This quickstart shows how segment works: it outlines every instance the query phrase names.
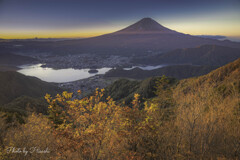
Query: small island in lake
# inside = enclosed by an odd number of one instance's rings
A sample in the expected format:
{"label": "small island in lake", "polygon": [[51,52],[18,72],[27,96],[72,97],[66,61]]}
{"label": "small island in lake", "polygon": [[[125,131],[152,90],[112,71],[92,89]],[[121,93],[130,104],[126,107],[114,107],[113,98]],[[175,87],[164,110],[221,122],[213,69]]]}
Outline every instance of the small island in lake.
{"label": "small island in lake", "polygon": [[96,69],[91,69],[87,72],[91,74],[98,73],[98,70]]}

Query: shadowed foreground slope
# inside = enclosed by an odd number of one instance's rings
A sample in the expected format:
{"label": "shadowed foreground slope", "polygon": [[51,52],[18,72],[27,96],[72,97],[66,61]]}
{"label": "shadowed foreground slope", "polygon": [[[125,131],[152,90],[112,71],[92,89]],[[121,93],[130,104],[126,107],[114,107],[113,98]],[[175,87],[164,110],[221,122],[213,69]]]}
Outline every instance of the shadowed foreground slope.
{"label": "shadowed foreground slope", "polygon": [[7,103],[16,98],[23,95],[33,97],[42,97],[47,93],[51,93],[53,94],[60,90],[53,84],[42,81],[39,79],[34,77],[26,76],[16,72],[0,72],[0,91],[1,89],[0,96],[0,104],[2,104]]}

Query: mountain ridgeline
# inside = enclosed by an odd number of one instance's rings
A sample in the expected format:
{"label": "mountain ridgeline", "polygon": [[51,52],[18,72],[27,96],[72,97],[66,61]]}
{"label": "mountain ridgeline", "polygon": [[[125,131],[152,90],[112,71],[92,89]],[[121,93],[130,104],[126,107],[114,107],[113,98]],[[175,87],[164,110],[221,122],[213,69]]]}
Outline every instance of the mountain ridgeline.
{"label": "mountain ridgeline", "polygon": [[[124,79],[120,79],[116,81],[112,84],[105,88],[105,91],[104,98],[107,98],[108,96],[112,97],[114,101],[116,101],[120,103],[123,103],[127,105],[132,106],[131,102],[133,101],[134,97],[135,94],[139,94],[141,95],[140,102],[142,103],[141,106],[142,107],[143,107],[143,103],[146,99],[150,99],[154,97],[156,97],[156,90],[157,90],[156,86],[158,82],[159,81],[160,81],[162,77],[152,77],[141,81],[132,80]],[[168,81],[169,85],[173,85],[176,84],[177,80],[173,78],[167,78],[169,82]]]}
{"label": "mountain ridgeline", "polygon": [[127,70],[125,70],[121,68],[112,69],[106,73],[105,73],[104,77],[117,77],[126,78],[139,79],[143,79],[151,77],[162,76],[164,75],[168,77],[173,77],[178,79],[182,79],[199,76],[206,74],[213,70],[217,68],[217,66],[206,66],[208,65],[203,66],[185,65],[173,65],[169,66],[166,66],[161,68],[150,70],[144,70],[138,67],[133,69]]}
{"label": "mountain ridgeline", "polygon": [[152,19],[150,18],[144,18],[139,21],[123,29],[113,33],[114,34],[138,34],[155,33],[171,33],[175,34],[178,32],[169,29],[163,26]]}
{"label": "mountain ridgeline", "polygon": [[58,92],[59,91],[60,91],[56,85],[42,81],[40,79],[33,77],[23,75],[17,72],[0,72],[0,86],[1,90],[0,97],[0,104],[4,104],[9,102],[18,97],[21,96],[26,95],[24,96],[39,97],[43,96],[48,92],[53,94]]}
{"label": "mountain ridgeline", "polygon": [[[175,49],[195,47],[208,44],[213,45],[218,45],[231,47],[236,48],[240,48],[240,43],[228,41],[228,40],[221,41],[213,39],[204,38],[181,33],[167,28],[163,26],[154,20],[150,18],[144,18],[139,21],[121,30],[111,33],[95,37],[74,40],[52,41],[45,42],[31,41],[17,41],[2,43],[5,44],[1,46],[1,50],[6,51],[6,50],[11,51],[34,52],[34,53],[47,52],[58,54],[79,54],[83,53],[94,54],[121,55],[128,56],[145,54],[149,52],[164,52],[171,51]],[[12,45],[19,45],[22,47],[9,47]]]}
{"label": "mountain ridgeline", "polygon": [[[173,78],[167,78],[168,87],[173,87],[173,93],[179,95],[179,98],[181,98],[181,95],[187,94],[194,94],[200,90],[205,89],[209,89],[213,93],[219,94],[224,97],[231,95],[233,91],[240,93],[240,58],[235,61],[217,69],[205,75],[197,77],[185,79],[179,81]],[[157,88],[161,87],[161,83],[158,82],[161,81],[162,77],[155,77],[153,78],[149,78],[142,81],[138,81],[123,79],[118,80],[111,85],[106,88],[106,97],[111,96],[114,100],[119,101],[125,101],[129,105],[132,100],[135,93],[141,94],[143,99],[151,99],[157,96]],[[128,76],[129,79],[133,77]],[[175,67],[181,67],[180,65]],[[160,95],[165,92],[161,92]]]}
{"label": "mountain ridgeline", "polygon": [[72,52],[75,48],[79,51],[84,51],[90,53],[103,53],[107,54],[130,55],[136,55],[145,53],[149,51],[153,52],[158,51],[164,52],[180,48],[184,48],[195,47],[202,45],[210,44],[226,46],[237,48],[240,48],[240,43],[237,43],[229,41],[222,41],[194,36],[189,35],[178,32],[167,28],[161,25],[157,22],[150,18],[143,18],[143,19],[128,27],[116,32],[96,37],[78,40],[66,41],[61,42],[62,49],[71,48]]}
{"label": "mountain ridgeline", "polygon": [[240,49],[221,46],[215,45],[205,45],[194,48],[179,49],[162,54],[151,56],[140,57],[133,58],[132,61],[134,64],[155,65],[167,65],[164,67],[152,70],[144,70],[139,68],[135,68],[130,70],[126,70],[119,68],[113,69],[106,73],[104,77],[121,77],[137,79],[142,79],[154,76],[160,76],[165,75],[170,77],[174,77],[178,79],[181,79],[198,76],[206,74],[213,70],[217,68],[233,61],[240,58]]}
{"label": "mountain ridgeline", "polygon": [[47,104],[43,97],[44,97],[46,93],[50,93],[53,95],[63,91],[54,84],[45,82],[37,78],[23,75],[17,72],[8,71],[6,72],[0,72],[0,86],[1,90],[0,95],[0,110],[6,112],[14,114],[17,113],[25,114],[27,108],[33,111],[34,110],[38,112],[45,113],[47,113]]}
{"label": "mountain ridgeline", "polygon": [[33,63],[35,62],[36,64],[37,60],[35,58],[27,57],[28,56],[17,55],[12,53],[4,52],[0,51],[0,65],[9,66],[15,66],[27,64]]}
{"label": "mountain ridgeline", "polygon": [[[219,68],[209,73],[209,74],[198,77],[191,78],[180,81],[177,88],[178,92],[179,95],[184,94],[191,94],[200,90],[198,89],[202,90],[206,89],[207,90],[211,90],[212,94],[220,95],[225,98],[232,95],[234,93],[238,95],[236,98],[239,98],[240,90],[240,58],[233,62]],[[208,87],[211,86],[210,88]]]}
{"label": "mountain ridgeline", "polygon": [[134,59],[133,61],[137,63],[146,64],[182,64],[201,65],[222,66],[235,60],[239,58],[240,56],[240,49],[221,46],[215,45],[204,45],[199,47],[191,48],[187,48],[174,50],[163,54],[150,57],[138,58]]}

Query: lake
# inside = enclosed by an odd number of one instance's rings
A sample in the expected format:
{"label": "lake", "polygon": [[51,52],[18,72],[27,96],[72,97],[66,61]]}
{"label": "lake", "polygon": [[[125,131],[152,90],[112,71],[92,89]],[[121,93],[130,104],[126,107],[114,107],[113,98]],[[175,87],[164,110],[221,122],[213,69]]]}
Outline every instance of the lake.
{"label": "lake", "polygon": [[[33,76],[38,78],[44,81],[48,82],[52,82],[61,83],[74,81],[87,78],[94,76],[98,74],[104,74],[113,68],[103,68],[97,69],[98,71],[98,73],[91,73],[87,72],[91,69],[76,69],[70,68],[66,69],[62,69],[44,68],[40,66],[43,64],[36,64],[34,65],[27,65],[19,66],[20,70],[18,70],[18,72],[28,76]],[[160,68],[164,66],[162,65],[158,65],[160,66],[134,66],[130,68],[123,68],[127,70],[129,70],[138,67],[144,70],[150,70]]]}
{"label": "lake", "polygon": [[87,72],[91,69],[75,69],[71,68],[65,69],[60,69],[44,68],[40,66],[43,64],[37,64],[35,65],[27,65],[19,66],[20,70],[18,70],[18,72],[28,76],[33,76],[38,78],[44,81],[49,82],[53,82],[60,83],[74,81],[91,77],[91,76],[95,76],[97,74],[104,74],[112,68],[102,68],[98,69],[98,73],[89,73]]}

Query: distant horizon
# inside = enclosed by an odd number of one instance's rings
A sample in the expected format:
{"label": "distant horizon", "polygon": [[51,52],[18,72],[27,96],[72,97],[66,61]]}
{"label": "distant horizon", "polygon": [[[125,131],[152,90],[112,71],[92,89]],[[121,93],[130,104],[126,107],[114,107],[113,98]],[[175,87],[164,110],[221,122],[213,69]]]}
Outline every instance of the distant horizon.
{"label": "distant horizon", "polygon": [[[44,36],[39,35],[35,35],[19,36],[14,35],[13,37],[11,36],[1,36],[1,30],[0,33],[0,39],[10,39],[8,40],[15,39],[37,39],[35,38],[42,39],[81,39],[94,37],[115,32],[127,27],[137,22],[137,20],[131,24],[125,25],[127,26],[118,27],[118,29],[116,30],[112,30],[108,32],[107,31],[103,32],[80,32],[82,33],[77,32],[73,32],[74,36],[67,36],[68,33],[69,35],[69,31],[65,30],[65,32],[57,34],[56,35],[51,37],[52,36],[42,35]],[[235,40],[240,41],[240,35],[232,35],[214,34],[204,34],[206,33],[199,34],[195,34],[187,33],[171,28],[168,29],[171,29],[185,34],[189,34],[195,36],[224,36],[230,38],[237,39]],[[168,28],[165,24],[163,26]],[[157,21],[158,23],[162,25],[162,24]],[[61,36],[61,35],[65,35],[66,36]],[[77,34],[79,35],[76,35]]]}
{"label": "distant horizon", "polygon": [[[0,37],[0,41],[1,39],[6,40],[34,40],[49,39],[81,39],[90,38],[103,35],[108,34],[115,32],[117,31],[111,31],[113,32],[108,32],[100,34],[89,36],[81,37],[75,36],[77,37],[37,37],[39,36],[33,37],[35,36],[24,38],[19,38],[21,37],[15,38],[8,38]],[[189,35],[196,36],[221,36],[226,37],[224,38],[234,42],[240,42],[240,36],[230,36],[222,35],[218,35],[212,34],[214,35],[207,34],[203,34],[195,35],[191,34]],[[183,34],[187,34],[189,33],[185,33]]]}
{"label": "distant horizon", "polygon": [[145,17],[150,17],[162,25],[168,28],[182,33],[194,35],[221,35],[233,37],[240,37],[240,0],[206,0],[198,1],[182,0],[180,4],[179,1],[175,0],[170,1],[166,0],[134,0],[130,1],[94,0],[85,1],[77,0],[38,0],[34,1],[30,0],[0,0],[0,37],[7,39],[27,39],[36,37],[43,38],[87,38],[109,33],[122,29],[136,22]]}
{"label": "distant horizon", "polygon": [[[1,39],[4,40],[34,40],[49,39],[60,39],[58,40],[63,39],[82,39],[96,37],[94,36],[90,36],[92,37],[46,37],[48,38],[42,37],[37,37],[21,38],[4,38],[0,37],[0,41]],[[224,36],[227,38],[225,39],[227,39],[234,42],[240,42],[240,36]],[[194,36],[223,36],[225,35],[191,35]],[[105,34],[109,34],[110,33],[105,33]],[[101,36],[102,35],[97,35],[97,36]],[[104,35],[103,33],[102,36],[103,35]]]}
{"label": "distant horizon", "polygon": [[[52,37],[38,36],[28,36],[24,38],[23,37],[9,38],[5,38],[4,36],[0,37],[0,39],[11,40],[26,40],[30,39],[32,40],[37,39],[35,40],[40,39],[38,40],[45,39],[81,39],[90,38],[107,34],[113,33],[120,30],[125,28],[137,22],[139,21],[137,21],[133,23],[128,25],[128,26],[123,27],[118,29],[119,30],[114,30],[109,32],[97,33],[96,33],[87,34],[92,36],[76,36],[78,35],[74,36],[67,36],[63,37],[59,36]],[[195,34],[191,34],[189,35],[196,36],[222,36],[229,40],[237,42],[240,42],[240,35],[238,36],[231,36],[216,34],[201,34],[193,35]],[[160,24],[162,24],[158,22],[159,21],[155,21],[157,22]],[[174,30],[178,32],[180,31],[176,30]],[[185,34],[190,34],[188,33],[183,33]],[[149,18],[151,18],[150,16]],[[143,17],[142,19],[144,19]],[[167,27],[166,25],[165,27]],[[170,29],[172,29],[171,27]],[[180,32],[182,33],[184,32]]]}

